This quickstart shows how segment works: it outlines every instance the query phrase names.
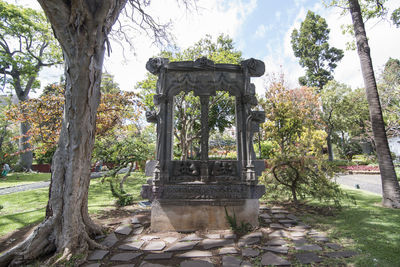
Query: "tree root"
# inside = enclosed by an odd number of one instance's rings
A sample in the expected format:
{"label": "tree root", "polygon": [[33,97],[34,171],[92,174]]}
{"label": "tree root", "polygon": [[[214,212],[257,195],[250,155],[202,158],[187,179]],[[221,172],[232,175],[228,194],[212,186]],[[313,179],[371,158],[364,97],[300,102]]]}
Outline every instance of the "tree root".
{"label": "tree root", "polygon": [[[45,264],[51,266],[58,265],[69,261],[75,265],[78,266],[84,262],[87,258],[89,249],[104,249],[106,248],[89,237],[87,230],[82,230],[81,234],[76,238],[80,238],[75,242],[75,246],[72,244],[67,242],[63,242],[62,237],[62,233],[57,232],[58,227],[54,225],[54,219],[48,218],[37,227],[28,238],[0,256],[0,267],[5,266],[20,266],[36,259],[41,256],[47,255],[55,252],[55,254],[48,259]],[[59,244],[63,244],[66,243],[64,248]],[[89,228],[84,226],[81,229]],[[61,246],[57,246],[56,242]],[[56,240],[56,235],[59,240]]]}

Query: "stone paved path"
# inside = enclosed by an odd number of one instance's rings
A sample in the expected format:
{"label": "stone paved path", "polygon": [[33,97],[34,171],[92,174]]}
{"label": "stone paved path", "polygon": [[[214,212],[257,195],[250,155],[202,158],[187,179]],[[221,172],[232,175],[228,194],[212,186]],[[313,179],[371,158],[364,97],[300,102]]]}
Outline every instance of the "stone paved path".
{"label": "stone paved path", "polygon": [[260,211],[260,227],[252,232],[243,236],[238,236],[229,230],[189,233],[170,232],[166,233],[150,233],[148,216],[137,215],[128,222],[123,222],[110,235],[98,237],[99,242],[104,245],[107,249],[91,251],[85,267],[115,266],[124,267],[132,266],[141,267],[153,267],[170,266],[193,267],[211,266],[234,267],[269,265],[269,266],[283,266],[307,264],[328,266],[324,261],[332,263],[332,259],[352,257],[358,253],[346,249],[339,244],[334,243],[327,237],[326,233],[316,231],[299,221],[297,217],[280,207],[269,207],[261,206]]}

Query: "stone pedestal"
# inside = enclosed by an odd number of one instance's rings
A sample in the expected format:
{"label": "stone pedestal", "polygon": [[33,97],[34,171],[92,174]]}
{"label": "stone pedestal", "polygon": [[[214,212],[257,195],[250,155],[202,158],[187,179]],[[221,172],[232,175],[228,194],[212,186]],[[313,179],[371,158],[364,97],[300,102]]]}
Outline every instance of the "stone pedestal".
{"label": "stone pedestal", "polygon": [[[170,203],[166,202],[161,203],[157,200],[152,203],[151,216],[151,228],[153,232],[176,231],[216,230],[229,229],[230,227],[226,218],[225,207],[230,217],[235,214],[237,222],[240,226],[241,222],[249,223],[254,227],[258,227],[258,221],[259,199],[247,199],[235,202],[229,200],[225,203],[212,200],[212,204],[204,202],[187,201],[186,205],[177,205],[177,203],[171,202]],[[218,203],[222,205],[214,205]]]}

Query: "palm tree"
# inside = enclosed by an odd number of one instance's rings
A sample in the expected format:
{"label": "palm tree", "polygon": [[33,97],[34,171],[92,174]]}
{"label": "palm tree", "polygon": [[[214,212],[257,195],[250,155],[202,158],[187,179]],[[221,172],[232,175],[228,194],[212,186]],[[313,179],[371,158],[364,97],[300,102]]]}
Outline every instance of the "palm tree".
{"label": "palm tree", "polygon": [[400,187],[396,175],[387,139],[378,92],[372,62],[370,55],[370,49],[367,38],[363,20],[358,0],[348,0],[354,29],[361,66],[367,97],[371,122],[372,122],[372,126],[381,175],[383,194],[383,205],[387,207],[400,208]]}

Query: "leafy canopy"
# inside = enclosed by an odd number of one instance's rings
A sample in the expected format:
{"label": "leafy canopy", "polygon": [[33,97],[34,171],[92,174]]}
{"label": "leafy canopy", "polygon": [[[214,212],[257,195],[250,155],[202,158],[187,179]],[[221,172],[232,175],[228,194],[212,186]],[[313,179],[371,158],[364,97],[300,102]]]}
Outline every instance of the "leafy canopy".
{"label": "leafy canopy", "polygon": [[329,29],[325,19],[309,10],[299,30],[294,29],[291,36],[291,42],[294,55],[299,58],[300,65],[306,69],[306,74],[298,79],[300,84],[319,88],[320,91],[328,81],[333,79],[332,74],[337,65],[336,63],[342,59],[343,55],[343,51],[334,47],[330,47],[328,42],[329,38]]}

